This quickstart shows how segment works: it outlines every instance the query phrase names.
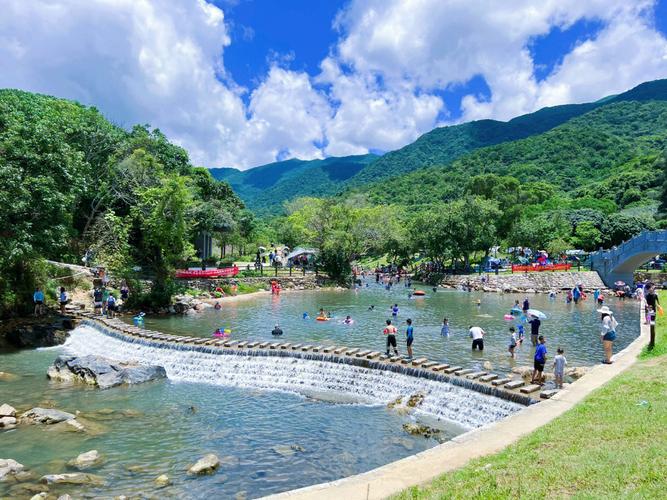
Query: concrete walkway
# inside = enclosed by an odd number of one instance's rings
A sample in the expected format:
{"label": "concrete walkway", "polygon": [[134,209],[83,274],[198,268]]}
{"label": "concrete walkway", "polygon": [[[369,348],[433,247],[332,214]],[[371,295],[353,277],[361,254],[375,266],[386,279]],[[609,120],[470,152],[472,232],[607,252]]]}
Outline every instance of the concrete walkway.
{"label": "concrete walkway", "polygon": [[362,474],[266,497],[273,499],[315,499],[350,500],[381,499],[398,493],[407,488],[428,483],[444,473],[460,468],[473,459],[496,453],[559,416],[577,404],[592,392],[634,364],[644,345],[648,344],[649,328],[642,320],[640,313],[641,334],[625,349],[613,357],[613,365],[595,365],[588,373],[552,398],[537,405],[533,405],[502,421],[465,433],[444,444]]}

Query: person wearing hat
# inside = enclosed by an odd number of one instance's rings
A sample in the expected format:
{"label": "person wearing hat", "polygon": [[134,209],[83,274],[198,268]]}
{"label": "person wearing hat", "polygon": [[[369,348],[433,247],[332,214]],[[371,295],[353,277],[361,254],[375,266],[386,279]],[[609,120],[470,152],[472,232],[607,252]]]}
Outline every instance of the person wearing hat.
{"label": "person wearing hat", "polygon": [[601,338],[604,348],[605,358],[603,361],[604,364],[610,364],[612,363],[611,359],[612,355],[613,342],[616,338],[616,327],[619,325],[613,316],[613,313],[608,306],[604,306],[597,310],[601,315]]}

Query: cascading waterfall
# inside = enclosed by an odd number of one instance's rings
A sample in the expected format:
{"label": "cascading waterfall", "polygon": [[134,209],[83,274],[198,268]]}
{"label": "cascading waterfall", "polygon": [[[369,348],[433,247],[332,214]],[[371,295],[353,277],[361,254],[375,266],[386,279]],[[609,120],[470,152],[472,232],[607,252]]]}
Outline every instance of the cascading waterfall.
{"label": "cascading waterfall", "polygon": [[130,361],[164,366],[169,380],[195,382],[225,386],[284,391],[306,395],[330,393],[364,404],[386,404],[399,398],[418,393],[426,395],[417,412],[439,419],[451,422],[470,429],[500,420],[520,410],[523,405],[463,388],[450,383],[411,376],[384,370],[298,357],[261,355],[261,351],[233,351],[229,354],[205,352],[190,345],[157,344],[153,341],[135,339],[131,342],[106,334],[91,326],[83,325],[72,331],[65,345],[66,350],[75,355],[100,355],[119,361]]}

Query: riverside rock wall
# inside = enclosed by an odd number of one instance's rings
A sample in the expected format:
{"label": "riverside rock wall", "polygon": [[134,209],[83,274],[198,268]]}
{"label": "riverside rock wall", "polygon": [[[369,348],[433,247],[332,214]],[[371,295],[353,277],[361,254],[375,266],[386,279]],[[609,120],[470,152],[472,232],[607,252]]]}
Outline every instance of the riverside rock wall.
{"label": "riverside rock wall", "polygon": [[593,271],[581,271],[579,272],[543,272],[502,274],[496,275],[491,273],[478,275],[455,275],[447,276],[442,280],[441,285],[447,287],[454,287],[470,285],[473,289],[494,292],[500,291],[507,292],[525,292],[546,293],[552,290],[558,291],[572,288],[580,282],[587,291],[606,288],[597,272]]}
{"label": "riverside rock wall", "polygon": [[324,284],[324,278],[313,274],[299,275],[295,273],[293,276],[281,276],[277,277],[268,275],[259,277],[249,277],[206,279],[178,280],[185,283],[187,287],[204,291],[209,291],[216,287],[230,284],[236,282],[252,285],[264,285],[265,289],[269,290],[272,281],[278,281],[283,289],[292,289],[305,290],[316,289],[320,287]]}

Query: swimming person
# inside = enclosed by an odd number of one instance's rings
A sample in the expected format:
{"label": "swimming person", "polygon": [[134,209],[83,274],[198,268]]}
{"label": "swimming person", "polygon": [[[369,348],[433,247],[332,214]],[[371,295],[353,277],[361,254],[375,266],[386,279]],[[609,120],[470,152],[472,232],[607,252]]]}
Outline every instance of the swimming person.
{"label": "swimming person", "polygon": [[350,315],[347,315],[345,319],[344,321],[343,319],[343,323],[348,325],[353,324],[353,321]]}
{"label": "swimming person", "polygon": [[448,337],[449,337],[450,333],[448,318],[444,317],[441,329],[441,336]]}
{"label": "swimming person", "polygon": [[386,347],[386,351],[387,357],[390,353],[390,347],[393,347],[394,352],[396,356],[400,355],[397,349],[396,335],[397,331],[396,327],[392,325],[391,320],[387,319],[386,322],[386,326],[383,331],[383,334],[387,336]]}
{"label": "swimming person", "polygon": [[483,339],[485,332],[481,327],[477,327],[469,326],[469,332],[472,339],[472,350],[478,349],[483,352],[484,346]]}
{"label": "swimming person", "polygon": [[271,333],[271,334],[275,336],[279,336],[283,334],[283,330],[280,328],[278,324],[276,324],[274,328]]}
{"label": "swimming person", "polygon": [[368,307],[369,312],[370,311],[373,311],[375,307],[376,306],[372,305]]}
{"label": "swimming person", "polygon": [[395,317],[398,315],[399,309],[397,304],[393,304],[395,305],[391,308],[392,312],[392,316]]}
{"label": "swimming person", "polygon": [[302,317],[303,317],[304,320],[308,320],[309,318],[309,314],[306,312],[304,312]]}
{"label": "swimming person", "polygon": [[414,336],[413,332],[414,332],[411,318],[406,320],[407,325],[406,334],[406,341],[408,356],[409,359],[412,359],[413,355],[412,345],[414,340]]}
{"label": "swimming person", "polygon": [[222,307],[219,301],[216,301],[214,307],[216,310],[220,310]]}

